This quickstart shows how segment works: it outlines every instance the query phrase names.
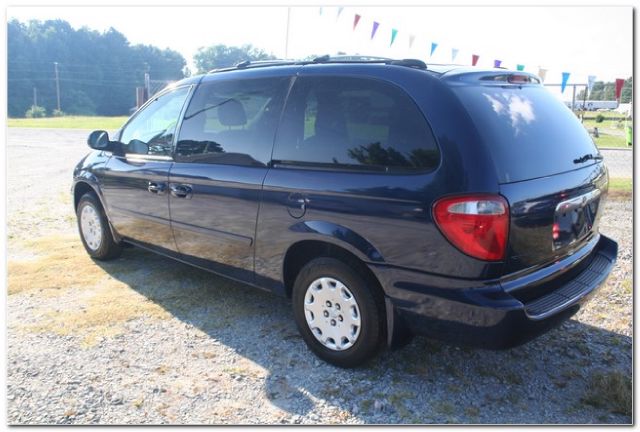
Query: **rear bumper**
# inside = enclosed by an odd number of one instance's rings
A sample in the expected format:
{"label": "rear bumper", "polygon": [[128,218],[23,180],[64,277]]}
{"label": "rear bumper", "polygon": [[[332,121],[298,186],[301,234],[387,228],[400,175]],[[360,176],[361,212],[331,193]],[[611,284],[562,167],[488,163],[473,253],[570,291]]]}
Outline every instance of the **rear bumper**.
{"label": "rear bumper", "polygon": [[411,332],[450,342],[491,349],[501,349],[516,346],[528,341],[560,324],[578,311],[582,305],[591,298],[609,275],[617,257],[617,243],[604,236],[598,236],[578,253],[518,279],[485,282],[456,280],[425,275],[419,272],[378,267],[373,270],[381,277],[387,295],[394,310],[394,329],[405,327]]}

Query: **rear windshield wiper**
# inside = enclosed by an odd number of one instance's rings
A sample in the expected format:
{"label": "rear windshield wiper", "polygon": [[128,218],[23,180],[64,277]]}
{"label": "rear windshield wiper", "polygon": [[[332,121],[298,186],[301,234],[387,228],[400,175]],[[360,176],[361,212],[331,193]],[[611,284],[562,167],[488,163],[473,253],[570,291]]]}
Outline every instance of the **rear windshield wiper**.
{"label": "rear windshield wiper", "polygon": [[574,163],[577,164],[586,162],[590,160],[599,161],[599,160],[603,160],[603,156],[599,154],[585,154],[585,155],[579,158],[573,160]]}

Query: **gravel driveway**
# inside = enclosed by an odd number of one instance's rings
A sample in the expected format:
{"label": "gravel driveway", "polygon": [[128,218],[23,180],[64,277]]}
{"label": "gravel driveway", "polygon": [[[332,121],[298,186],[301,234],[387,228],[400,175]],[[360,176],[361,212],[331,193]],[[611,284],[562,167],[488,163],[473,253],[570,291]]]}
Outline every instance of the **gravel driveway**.
{"label": "gravel driveway", "polygon": [[600,151],[603,156],[609,171],[610,178],[629,178],[633,177],[633,151],[629,149],[620,148],[622,149],[611,149],[607,150],[601,149]]}
{"label": "gravel driveway", "polygon": [[[88,150],[84,143],[88,131],[29,129],[8,129],[8,191],[21,190],[21,194],[8,193],[8,422],[14,424],[271,423],[631,423],[629,408],[632,346],[632,201],[611,199],[606,205],[600,230],[619,242],[619,261],[607,283],[590,304],[564,325],[524,346],[506,351],[486,351],[455,347],[418,337],[401,350],[387,352],[361,370],[342,370],[323,363],[308,351],[295,329],[289,301],[134,248],[126,249],[119,260],[98,264],[87,258],[77,237],[69,194],[72,167]],[[631,152],[618,153],[604,152],[606,162],[616,164],[616,176],[631,176]]]}

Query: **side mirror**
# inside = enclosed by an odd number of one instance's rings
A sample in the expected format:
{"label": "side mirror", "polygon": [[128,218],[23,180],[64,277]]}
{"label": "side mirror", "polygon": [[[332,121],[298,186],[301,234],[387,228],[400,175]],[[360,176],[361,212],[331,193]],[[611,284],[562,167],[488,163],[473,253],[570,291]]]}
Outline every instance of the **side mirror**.
{"label": "side mirror", "polygon": [[136,154],[148,154],[149,150],[149,145],[146,143],[142,141],[135,139],[134,139],[129,142],[128,146],[128,152]]}
{"label": "side mirror", "polygon": [[89,136],[87,140],[88,146],[93,149],[100,150],[109,150],[110,144],[109,136],[107,132],[101,130],[97,130],[92,132]]}

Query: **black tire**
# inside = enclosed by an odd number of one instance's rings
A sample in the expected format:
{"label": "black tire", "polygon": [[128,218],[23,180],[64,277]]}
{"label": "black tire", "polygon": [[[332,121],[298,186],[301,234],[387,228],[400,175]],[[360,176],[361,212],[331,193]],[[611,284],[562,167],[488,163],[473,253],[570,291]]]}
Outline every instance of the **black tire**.
{"label": "black tire", "polygon": [[[115,242],[106,215],[98,198],[94,192],[86,192],[80,199],[76,211],[78,228],[81,240],[85,249],[90,256],[95,259],[104,261],[114,259],[120,256],[122,250],[122,246]],[[91,206],[97,214],[100,221],[100,237],[99,246],[95,248],[90,247],[85,237],[81,223],[81,215],[86,206]]]}
{"label": "black tire", "polygon": [[[297,276],[293,287],[292,298],[294,316],[298,329],[307,345],[318,357],[338,367],[349,368],[359,366],[374,358],[382,347],[385,336],[386,321],[383,298],[377,287],[367,285],[364,278],[350,266],[336,259],[322,256],[311,261],[304,266]],[[360,311],[361,326],[359,335],[353,345],[343,350],[335,350],[327,347],[315,337],[306,320],[304,308],[305,297],[307,290],[313,282],[322,277],[329,277],[340,281],[351,291]]]}

